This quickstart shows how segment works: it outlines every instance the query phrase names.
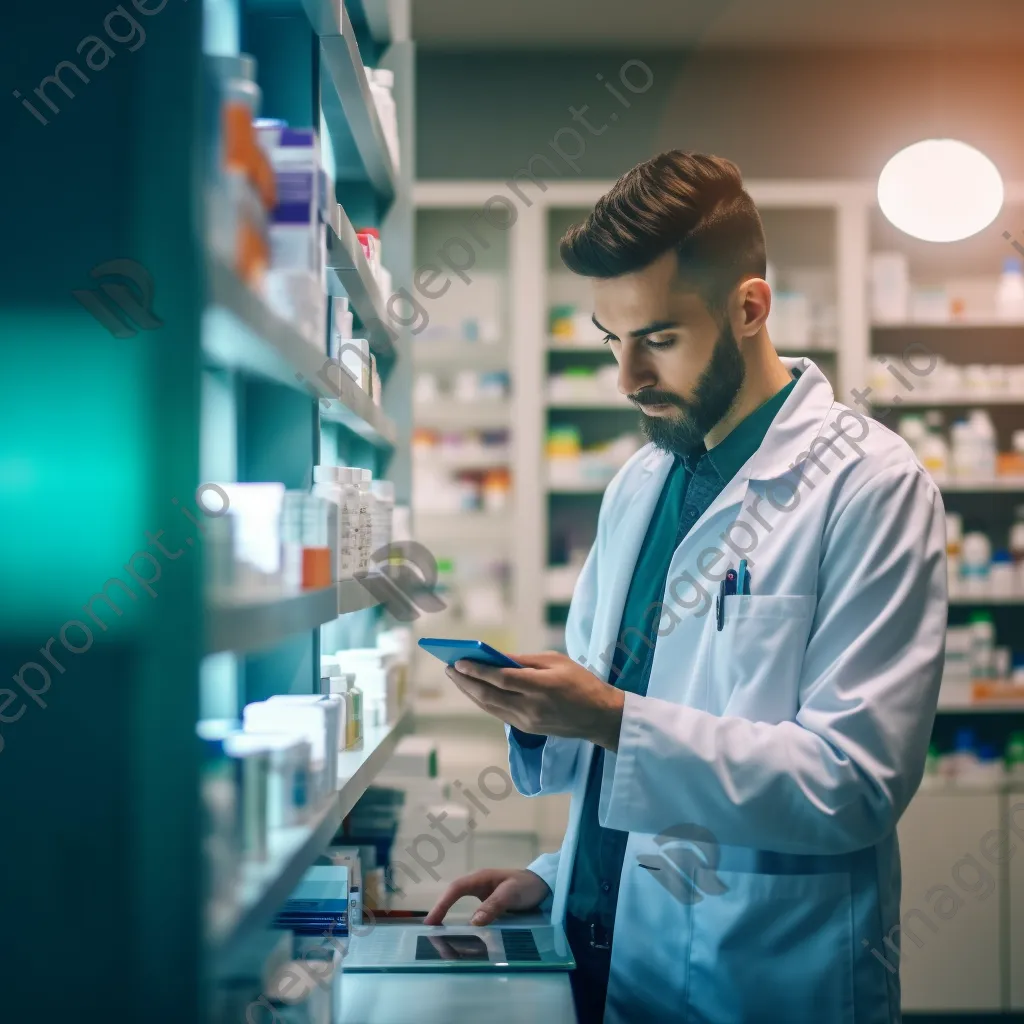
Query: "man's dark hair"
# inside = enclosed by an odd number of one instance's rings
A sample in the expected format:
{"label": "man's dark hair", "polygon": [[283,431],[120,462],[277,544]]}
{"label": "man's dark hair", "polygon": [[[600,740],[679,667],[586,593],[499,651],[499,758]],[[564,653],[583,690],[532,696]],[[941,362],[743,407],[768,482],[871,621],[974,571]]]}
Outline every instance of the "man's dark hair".
{"label": "man's dark hair", "polygon": [[677,251],[680,281],[700,293],[711,312],[722,312],[731,289],[744,278],[766,276],[766,252],[763,226],[755,205],[743,185],[739,168],[728,159],[673,150],[661,154],[631,169],[600,199],[584,222],[571,227],[560,241],[560,255],[568,270],[583,276],[602,278],[616,277],[643,268],[668,251]]}

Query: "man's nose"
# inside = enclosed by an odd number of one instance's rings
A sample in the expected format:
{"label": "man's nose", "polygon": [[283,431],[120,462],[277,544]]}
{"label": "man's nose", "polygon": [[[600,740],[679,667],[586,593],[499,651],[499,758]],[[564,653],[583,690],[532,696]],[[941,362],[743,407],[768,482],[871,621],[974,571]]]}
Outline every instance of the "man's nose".
{"label": "man's nose", "polygon": [[649,364],[643,356],[642,349],[627,342],[622,345],[620,351],[618,379],[618,389],[624,396],[634,394],[642,388],[656,385],[657,378]]}

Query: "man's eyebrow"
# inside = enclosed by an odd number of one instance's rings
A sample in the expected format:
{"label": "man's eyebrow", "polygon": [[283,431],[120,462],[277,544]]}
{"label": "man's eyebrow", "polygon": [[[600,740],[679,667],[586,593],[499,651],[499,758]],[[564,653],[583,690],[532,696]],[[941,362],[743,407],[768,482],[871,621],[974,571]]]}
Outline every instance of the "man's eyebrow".
{"label": "man's eyebrow", "polygon": [[[668,330],[677,328],[680,326],[678,322],[665,320],[652,322],[639,329],[630,332],[630,337],[636,339],[640,339],[646,336]],[[610,336],[615,337],[608,329],[602,326],[596,318],[596,316],[592,316],[592,321],[597,328]]]}

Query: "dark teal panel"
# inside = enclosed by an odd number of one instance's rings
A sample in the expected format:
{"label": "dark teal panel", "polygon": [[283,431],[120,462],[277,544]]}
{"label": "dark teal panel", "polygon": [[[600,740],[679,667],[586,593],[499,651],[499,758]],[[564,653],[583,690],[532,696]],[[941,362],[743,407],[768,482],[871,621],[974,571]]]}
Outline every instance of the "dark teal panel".
{"label": "dark teal panel", "polygon": [[[201,4],[184,0],[148,3],[151,15],[90,0],[59,0],[6,11],[0,58],[8,88],[4,117],[4,162],[4,272],[0,276],[0,333],[4,373],[0,409],[0,508],[4,509],[0,622],[0,686],[9,685],[51,636],[52,676],[41,706],[21,693],[0,724],[0,792],[4,793],[0,872],[4,880],[4,974],[4,1020],[201,1020],[201,878],[195,721],[202,620],[200,544],[172,559],[158,554],[145,535],[164,529],[168,552],[191,529],[171,501],[188,501],[198,482],[198,345],[203,272],[200,246]],[[122,278],[105,279],[114,290],[99,301],[135,307],[140,317],[113,336],[71,293],[101,286],[89,270],[116,258],[136,261],[152,279],[154,324],[137,306],[141,296]],[[139,550],[137,564],[160,569],[150,595],[139,583],[124,615],[87,619],[92,639],[77,625],[64,629],[73,653],[61,644],[61,627],[86,615],[81,606]],[[10,93],[28,95],[65,60],[82,60],[76,45],[99,32],[112,54],[80,80],[66,64],[60,81],[75,82],[70,98],[51,82],[48,124],[40,124]],[[94,305],[113,326],[115,306]],[[50,969],[55,955],[62,963],[59,983]],[[94,41],[82,53],[101,52]]]}
{"label": "dark teal panel", "polygon": [[256,58],[258,65],[258,80],[263,93],[262,116],[285,119],[294,127],[316,127],[319,121],[317,91],[319,42],[312,30],[308,19],[302,11],[292,14],[267,13],[260,8],[247,13],[242,26],[242,49]]}

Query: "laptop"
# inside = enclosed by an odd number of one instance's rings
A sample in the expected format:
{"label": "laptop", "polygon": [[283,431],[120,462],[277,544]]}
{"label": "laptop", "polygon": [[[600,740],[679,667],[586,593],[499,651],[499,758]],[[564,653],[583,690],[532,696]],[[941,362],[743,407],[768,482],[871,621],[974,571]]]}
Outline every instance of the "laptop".
{"label": "laptop", "polygon": [[347,972],[516,971],[567,971],[575,968],[575,962],[563,930],[557,925],[478,927],[454,925],[429,926],[409,924],[379,923],[364,934],[350,936],[343,969]]}

